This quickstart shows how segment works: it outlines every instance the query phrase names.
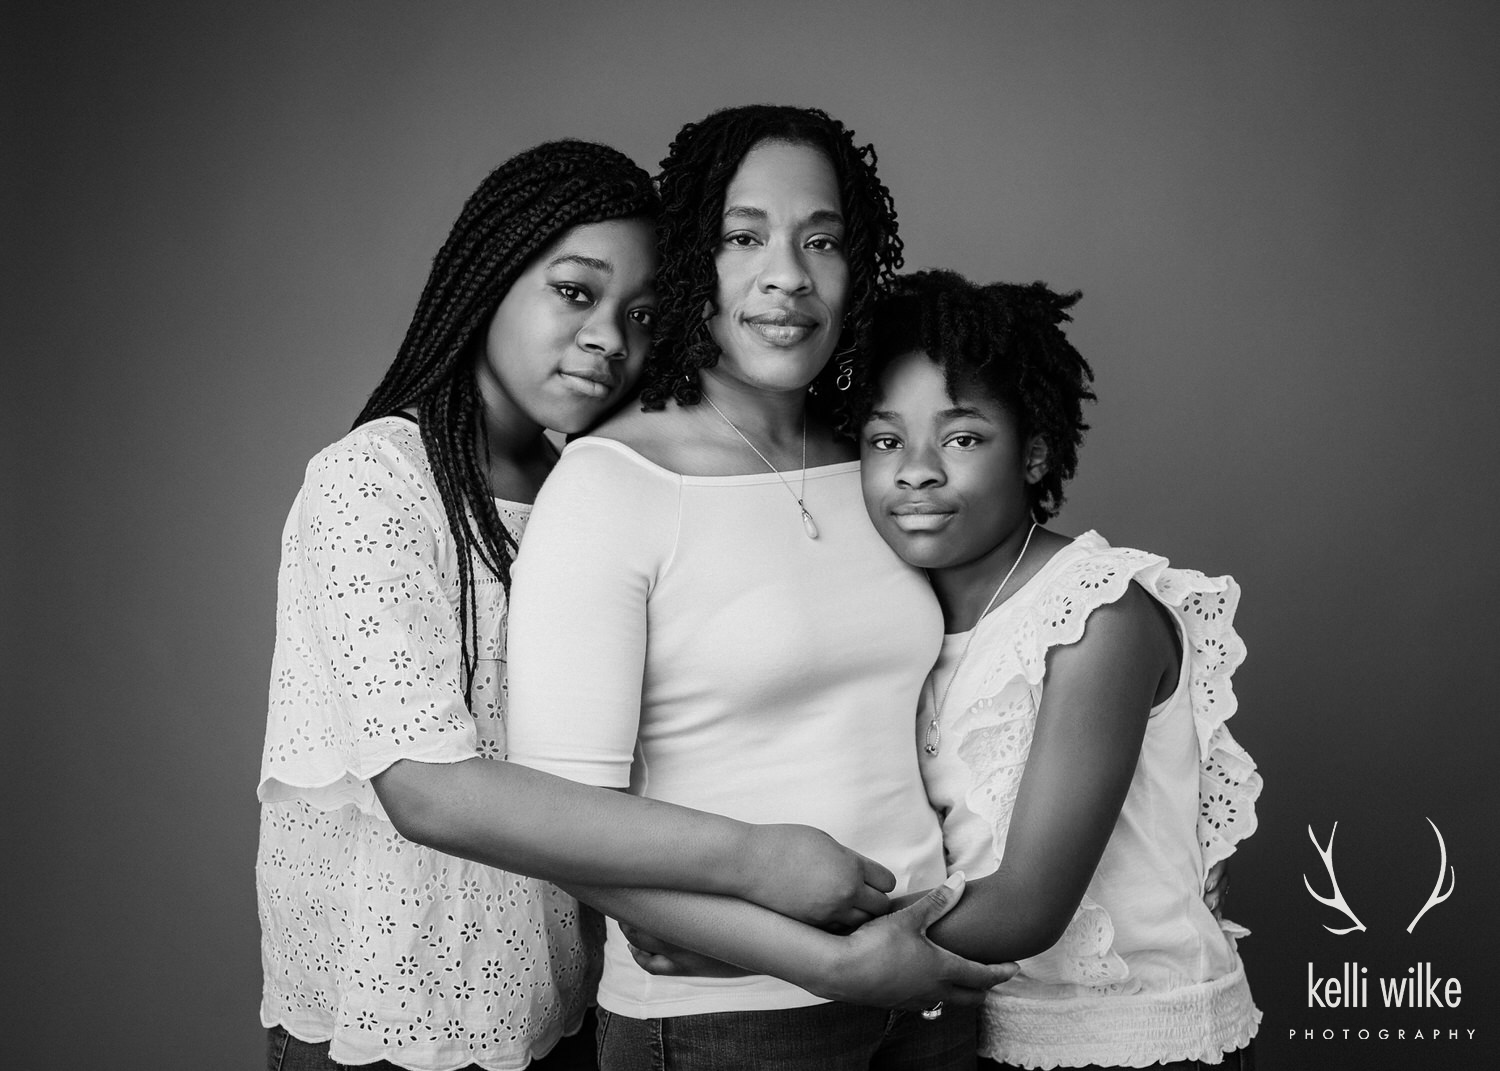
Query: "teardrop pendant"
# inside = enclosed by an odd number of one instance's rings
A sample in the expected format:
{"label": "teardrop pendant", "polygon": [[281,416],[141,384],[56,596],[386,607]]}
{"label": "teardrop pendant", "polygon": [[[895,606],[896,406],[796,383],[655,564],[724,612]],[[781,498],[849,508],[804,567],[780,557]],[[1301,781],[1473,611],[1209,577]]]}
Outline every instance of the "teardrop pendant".
{"label": "teardrop pendant", "polygon": [[810,513],[803,507],[801,511],[801,518],[804,529],[809,539],[815,540],[819,538],[819,531]]}

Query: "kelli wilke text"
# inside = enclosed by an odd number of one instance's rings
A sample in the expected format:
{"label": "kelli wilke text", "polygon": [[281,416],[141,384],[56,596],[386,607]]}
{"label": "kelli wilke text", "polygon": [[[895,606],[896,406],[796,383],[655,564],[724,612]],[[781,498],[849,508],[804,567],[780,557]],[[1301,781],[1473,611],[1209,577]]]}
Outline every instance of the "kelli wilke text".
{"label": "kelli wilke text", "polygon": [[[1445,978],[1434,974],[1431,962],[1420,962],[1408,969],[1405,976],[1375,979],[1383,1007],[1391,1008],[1456,1008],[1462,1000],[1461,984],[1456,977]],[[1313,963],[1308,962],[1308,1008],[1370,1008],[1370,980],[1367,968],[1355,962],[1343,962],[1341,973],[1320,978]]]}

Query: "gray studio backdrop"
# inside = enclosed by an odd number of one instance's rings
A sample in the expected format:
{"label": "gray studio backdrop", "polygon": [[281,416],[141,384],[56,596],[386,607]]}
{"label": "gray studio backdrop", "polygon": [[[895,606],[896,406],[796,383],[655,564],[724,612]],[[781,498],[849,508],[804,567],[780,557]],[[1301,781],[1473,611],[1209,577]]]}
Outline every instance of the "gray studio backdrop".
{"label": "gray studio backdrop", "polygon": [[[343,432],[395,350],[429,262],[464,197],[490,166],[525,146],[563,134],[610,141],[653,168],[677,127],[719,106],[761,100],[821,105],[875,143],[900,211],[909,267],[950,266],[982,279],[1040,280],[1085,292],[1072,336],[1097,369],[1100,403],[1061,529],[1088,529],[1242,581],[1246,662],[1235,732],[1262,763],[1261,829],[1235,861],[1230,913],[1256,931],[1242,946],[1261,1006],[1265,1066],[1474,1067],[1500,1053],[1494,1026],[1497,660],[1490,654],[1497,592],[1494,415],[1500,281],[1500,87],[1493,50],[1500,19],[1486,4],[888,3],[628,4],[4,5],[3,56],[5,437],[4,669],[7,964],[13,1039],[5,1065],[166,1068],[258,1066],[258,964],[252,863],[279,530],[308,456]],[[1387,977],[1422,963],[1463,985],[1459,1008],[1309,1009],[1309,984],[1351,961]],[[1339,917],[1307,895],[1329,887],[1306,827],[1324,841],[1336,820],[1339,881],[1368,930],[1335,938]],[[1439,870],[1431,819],[1443,833],[1457,891],[1407,933]]]}

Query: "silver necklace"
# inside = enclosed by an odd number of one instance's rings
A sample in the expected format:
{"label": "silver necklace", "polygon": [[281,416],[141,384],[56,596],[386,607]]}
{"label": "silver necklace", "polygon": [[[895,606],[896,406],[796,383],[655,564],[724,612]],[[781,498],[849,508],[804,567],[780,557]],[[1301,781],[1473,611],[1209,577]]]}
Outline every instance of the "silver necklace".
{"label": "silver necklace", "polygon": [[994,606],[1001,593],[1023,559],[1038,525],[1033,522],[1019,554],[993,594],[971,629],[952,672],[949,676],[940,698],[936,700],[934,712],[926,731],[924,749],[929,756],[938,754],[941,733],[940,722],[943,706],[972,643],[979,624]]}
{"label": "silver necklace", "polygon": [[782,474],[705,393],[703,397],[714,410],[776,476],[794,499],[800,511],[803,528],[809,539],[816,540],[819,536],[819,531],[804,501],[806,476],[806,415],[804,410],[802,422],[802,448],[801,493],[793,490]]}

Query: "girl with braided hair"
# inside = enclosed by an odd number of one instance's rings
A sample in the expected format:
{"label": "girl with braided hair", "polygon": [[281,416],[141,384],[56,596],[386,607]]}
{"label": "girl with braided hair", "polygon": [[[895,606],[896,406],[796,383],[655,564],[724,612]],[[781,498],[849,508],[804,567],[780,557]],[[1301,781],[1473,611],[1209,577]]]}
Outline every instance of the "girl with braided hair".
{"label": "girl with braided hair", "polygon": [[942,822],[949,867],[969,875],[968,895],[931,930],[936,941],[967,956],[1021,961],[1017,977],[990,994],[981,1015],[981,1054],[1008,1067],[1252,1067],[1249,1047],[1259,1020],[1234,943],[1243,930],[1218,919],[1204,901],[1211,870],[1253,831],[1260,775],[1224,725],[1236,707],[1230,679],[1245,650],[1231,623],[1240,590],[1233,579],[1170,567],[1162,556],[1112,546],[1093,531],[1073,540],[1041,526],[1055,514],[1076,466],[1092,372],[1061,330],[1078,295],[1059,295],[1041,284],[976,286],[949,271],[904,276],[877,308],[861,442],[864,495],[873,525],[904,560],[927,571],[941,603],[946,635],[918,714],[923,775]]}
{"label": "girl with braided hair", "polygon": [[[864,517],[854,442],[835,433],[879,288],[901,264],[892,198],[876,174],[874,150],[816,109],[755,106],[724,110],[682,129],[663,164],[659,340],[645,372],[641,402],[569,444],[537,500],[517,570],[511,612],[511,759],[549,772],[754,822],[812,824],[890,868],[889,892],[937,888],[906,911],[883,916],[842,937],[730,898],[672,894],[652,919],[643,889],[595,889],[582,893],[611,915],[759,974],[707,977],[654,976],[641,968],[618,924],[610,923],[600,993],[600,1062],[607,1071],[758,1068],[973,1068],[977,1004],[1010,970],[965,962],[928,942],[924,929],[958,898],[961,876],[945,884],[940,828],[921,788],[911,718],[941,635],[941,613],[926,579],[896,558]],[[941,999],[948,1014],[918,1014]]]}
{"label": "girl with braided hair", "polygon": [[264,974],[262,1011],[273,1069],[351,1065],[440,1070],[522,1068],[579,1028],[594,984],[588,935],[573,898],[536,878],[729,894],[817,923],[851,925],[886,906],[886,871],[807,826],[763,827],[588,787],[504,762],[506,751],[506,608],[514,555],[538,488],[558,458],[543,430],[574,434],[596,422],[632,388],[650,349],[656,314],[654,224],[660,204],[648,175],[613,148],[565,140],[525,151],[493,171],[469,199],[436,259],[399,354],[348,435],[313,458],[284,530],[270,708],[259,788],[262,807],[257,879]]}

